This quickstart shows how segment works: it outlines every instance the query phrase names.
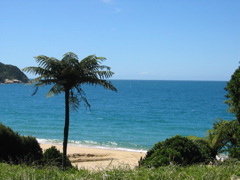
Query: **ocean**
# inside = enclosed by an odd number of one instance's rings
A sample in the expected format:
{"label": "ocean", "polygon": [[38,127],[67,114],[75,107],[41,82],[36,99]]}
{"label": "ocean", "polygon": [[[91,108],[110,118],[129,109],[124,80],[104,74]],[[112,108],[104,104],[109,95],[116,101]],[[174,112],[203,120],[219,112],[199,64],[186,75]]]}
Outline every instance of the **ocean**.
{"label": "ocean", "polygon": [[[202,137],[206,136],[206,131],[212,128],[213,123],[219,118],[232,121],[235,117],[227,112],[228,106],[224,104],[226,91],[224,89],[226,82],[222,81],[185,81],[129,80],[112,80],[113,85],[118,89],[118,93],[109,91],[97,86],[83,86],[82,88],[85,92],[88,100],[91,105],[89,110],[82,103],[77,111],[71,111],[70,119],[69,140],[69,144],[84,147],[88,147],[145,152],[149,149],[156,143],[176,135],[180,135],[187,136],[192,135]],[[36,137],[40,142],[45,143],[62,144],[64,121],[64,95],[62,94],[50,98],[46,98],[46,94],[51,86],[40,88],[35,96],[30,96],[34,91],[33,86],[27,86],[23,84],[0,84],[0,122],[16,131],[21,135],[32,136]]]}

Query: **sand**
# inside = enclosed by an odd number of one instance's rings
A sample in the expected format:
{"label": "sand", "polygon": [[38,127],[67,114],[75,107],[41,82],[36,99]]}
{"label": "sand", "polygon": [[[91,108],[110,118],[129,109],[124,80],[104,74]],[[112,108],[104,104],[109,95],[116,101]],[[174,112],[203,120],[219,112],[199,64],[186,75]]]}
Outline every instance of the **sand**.
{"label": "sand", "polygon": [[[75,146],[68,145],[68,149],[67,153],[70,160],[71,161],[73,166],[77,166],[80,169],[85,169],[98,171],[99,170],[105,170],[117,168],[128,168],[132,169],[136,167],[140,158],[145,156],[145,152],[135,152],[116,150],[101,149],[95,148],[86,148]],[[56,148],[62,152],[62,146],[60,145],[46,144],[40,144],[41,148],[44,150],[51,147],[51,146],[55,146]]]}

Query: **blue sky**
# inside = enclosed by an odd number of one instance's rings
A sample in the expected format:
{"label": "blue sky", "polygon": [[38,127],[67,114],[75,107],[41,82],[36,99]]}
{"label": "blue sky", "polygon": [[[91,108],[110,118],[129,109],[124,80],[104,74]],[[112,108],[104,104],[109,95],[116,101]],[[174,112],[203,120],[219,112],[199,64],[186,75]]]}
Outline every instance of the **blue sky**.
{"label": "blue sky", "polygon": [[8,0],[0,0],[0,7],[0,62],[7,64],[12,64],[22,68],[29,66],[37,66],[34,56],[43,55],[54,57],[61,59],[63,54],[70,51],[76,53],[80,59],[92,54],[108,58],[103,64],[110,66],[115,73],[113,79],[191,80],[228,80],[239,65],[240,57],[240,0],[130,0]]}

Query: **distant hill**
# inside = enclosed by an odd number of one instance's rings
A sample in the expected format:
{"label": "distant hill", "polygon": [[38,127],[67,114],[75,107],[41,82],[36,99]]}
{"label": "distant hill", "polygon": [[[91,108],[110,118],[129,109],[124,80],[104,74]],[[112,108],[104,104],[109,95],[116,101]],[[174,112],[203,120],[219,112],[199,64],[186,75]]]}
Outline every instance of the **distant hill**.
{"label": "distant hill", "polygon": [[21,83],[21,82],[25,83],[29,81],[28,77],[17,67],[12,65],[6,65],[0,62],[0,83],[5,83],[6,79],[8,79],[7,83],[15,83],[13,82]]}

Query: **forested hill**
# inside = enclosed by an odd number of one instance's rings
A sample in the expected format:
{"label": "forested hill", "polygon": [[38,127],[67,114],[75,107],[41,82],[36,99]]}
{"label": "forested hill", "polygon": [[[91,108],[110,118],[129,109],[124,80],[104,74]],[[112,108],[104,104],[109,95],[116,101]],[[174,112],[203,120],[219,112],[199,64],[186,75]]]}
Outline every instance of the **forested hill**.
{"label": "forested hill", "polygon": [[0,62],[0,83],[25,83],[29,81],[28,77],[17,67],[12,65],[6,65]]}

